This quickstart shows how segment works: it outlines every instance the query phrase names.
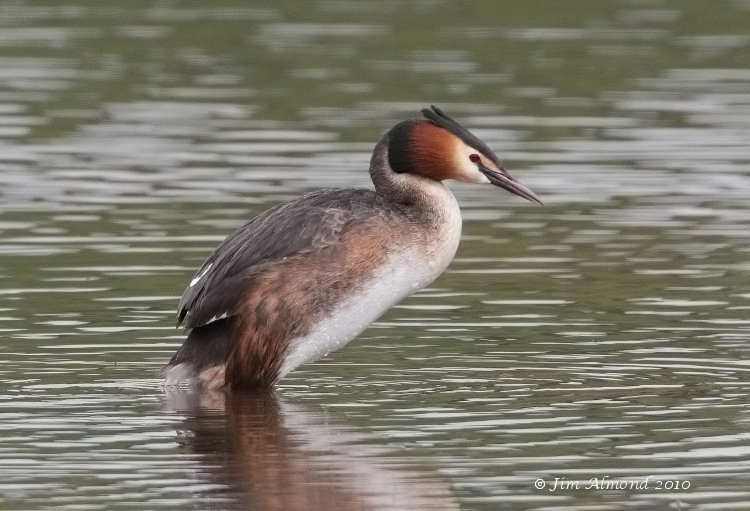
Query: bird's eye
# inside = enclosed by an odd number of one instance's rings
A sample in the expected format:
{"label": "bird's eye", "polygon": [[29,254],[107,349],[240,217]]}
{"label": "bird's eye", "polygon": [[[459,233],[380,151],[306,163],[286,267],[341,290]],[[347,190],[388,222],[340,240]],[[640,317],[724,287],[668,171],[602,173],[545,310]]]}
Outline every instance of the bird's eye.
{"label": "bird's eye", "polygon": [[474,153],[473,153],[469,155],[469,157],[470,161],[474,163],[479,163],[481,160],[480,156],[478,154]]}

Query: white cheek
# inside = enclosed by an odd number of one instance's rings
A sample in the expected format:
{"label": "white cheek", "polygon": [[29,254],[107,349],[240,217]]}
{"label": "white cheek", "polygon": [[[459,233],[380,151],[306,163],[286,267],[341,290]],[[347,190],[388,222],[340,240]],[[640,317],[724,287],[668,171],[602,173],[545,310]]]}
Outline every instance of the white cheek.
{"label": "white cheek", "polygon": [[461,170],[455,178],[457,180],[470,183],[486,184],[490,183],[489,179],[479,171],[476,164],[470,161],[467,154],[461,161],[457,167]]}

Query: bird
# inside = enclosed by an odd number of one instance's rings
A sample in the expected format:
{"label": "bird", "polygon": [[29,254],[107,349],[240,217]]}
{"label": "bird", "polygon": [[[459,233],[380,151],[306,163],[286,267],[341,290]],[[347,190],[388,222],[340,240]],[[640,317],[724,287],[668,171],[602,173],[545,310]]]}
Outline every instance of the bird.
{"label": "bird", "polygon": [[300,365],[314,361],[346,345],[396,303],[433,282],[446,269],[456,253],[461,235],[462,220],[458,202],[444,181],[452,180],[497,186],[532,203],[543,204],[533,191],[512,177],[489,146],[435,105],[421,110],[423,117],[401,121],[386,132],[375,146],[368,169],[374,188],[337,188],[317,190],[269,208],[226,237],[200,267],[182,295],[177,310],[177,326],[188,330],[186,339],[162,370],[165,385],[217,390],[268,389]]}

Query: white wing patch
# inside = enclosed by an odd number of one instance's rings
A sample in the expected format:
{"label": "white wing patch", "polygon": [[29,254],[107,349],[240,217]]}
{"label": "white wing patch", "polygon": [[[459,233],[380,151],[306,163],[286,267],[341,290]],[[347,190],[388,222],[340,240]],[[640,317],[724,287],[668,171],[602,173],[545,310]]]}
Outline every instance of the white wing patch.
{"label": "white wing patch", "polygon": [[209,263],[200,273],[196,277],[192,279],[189,285],[191,288],[195,286],[207,273],[211,268],[213,265],[213,263]]}
{"label": "white wing patch", "polygon": [[208,320],[205,324],[207,325],[213,322],[221,320],[226,318],[230,315],[229,314],[228,312],[223,312],[225,313],[215,315]]}

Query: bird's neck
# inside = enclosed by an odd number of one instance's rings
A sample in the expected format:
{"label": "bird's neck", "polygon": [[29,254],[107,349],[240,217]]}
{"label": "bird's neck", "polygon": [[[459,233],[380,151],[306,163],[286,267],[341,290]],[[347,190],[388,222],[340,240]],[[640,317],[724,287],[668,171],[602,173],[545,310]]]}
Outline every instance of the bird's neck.
{"label": "bird's neck", "polygon": [[392,202],[420,210],[429,215],[437,222],[446,215],[452,216],[459,206],[451,192],[442,182],[411,173],[395,173],[388,162],[388,141],[386,136],[375,147],[370,164],[370,175],[377,193]]}

